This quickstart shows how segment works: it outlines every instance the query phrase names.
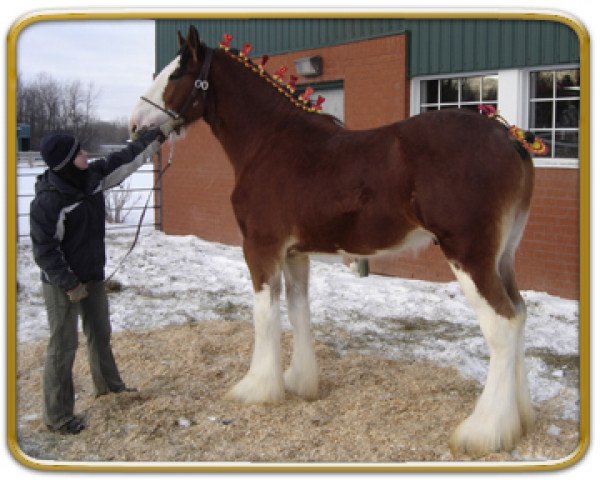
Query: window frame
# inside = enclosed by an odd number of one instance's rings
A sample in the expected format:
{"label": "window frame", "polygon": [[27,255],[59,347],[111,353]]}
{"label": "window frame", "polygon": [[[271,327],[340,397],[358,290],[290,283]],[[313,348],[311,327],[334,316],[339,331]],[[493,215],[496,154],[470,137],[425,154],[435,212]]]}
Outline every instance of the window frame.
{"label": "window frame", "polygon": [[[531,77],[531,73],[541,71],[553,71],[558,70],[581,69],[580,64],[564,64],[562,65],[546,65],[527,68],[458,72],[436,75],[429,75],[413,77],[410,83],[410,117],[419,114],[421,106],[421,81],[432,80],[438,80],[476,76],[498,75],[497,110],[510,124],[514,124],[524,128],[529,129]],[[535,167],[562,168],[579,168],[579,158],[567,158],[533,157]],[[576,129],[580,132],[580,124]]]}
{"label": "window frame", "polygon": [[[413,78],[413,82],[411,82],[411,100],[417,100],[411,102],[411,116],[420,113],[421,106],[436,106],[441,107],[448,106],[477,105],[481,103],[480,101],[462,101],[461,97],[462,87],[458,91],[458,98],[456,102],[441,102],[441,85],[438,81],[438,102],[433,103],[429,102],[425,102],[421,105],[421,95],[420,82],[422,81],[455,79],[460,81],[465,78],[482,77],[480,96],[481,98],[483,91],[483,77],[490,76],[498,76],[498,71],[477,71],[475,72],[465,72],[441,75],[432,75],[417,77]],[[489,102],[498,105],[498,97],[495,102]]]}
{"label": "window frame", "polygon": [[[580,70],[580,64],[567,64],[563,65],[548,65],[524,69],[522,70],[524,78],[524,97],[521,101],[523,108],[523,124],[527,130],[534,129],[531,125],[530,111],[530,107],[532,103],[531,88],[531,74],[538,72],[546,72],[550,71],[555,72],[561,70]],[[579,168],[579,158],[565,157],[560,158],[552,157],[534,157],[534,162],[536,166],[563,168]],[[581,122],[579,120],[577,128],[559,128],[558,130],[571,131],[576,131],[580,134],[580,126]],[[553,116],[553,127],[542,130],[555,132],[557,130],[555,122],[554,113]],[[552,99],[553,108],[557,98],[553,84],[553,94]],[[549,99],[541,99],[538,101],[544,101]],[[581,96],[578,95],[579,102]],[[556,82],[554,76],[553,82]]]}

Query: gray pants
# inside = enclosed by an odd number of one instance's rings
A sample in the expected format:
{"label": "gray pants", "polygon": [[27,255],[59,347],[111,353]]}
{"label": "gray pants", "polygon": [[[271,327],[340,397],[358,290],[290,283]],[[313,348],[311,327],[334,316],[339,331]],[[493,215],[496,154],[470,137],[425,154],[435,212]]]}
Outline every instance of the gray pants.
{"label": "gray pants", "polygon": [[83,330],[87,339],[87,354],[96,395],[101,395],[109,392],[122,390],[125,386],[119,374],[110,344],[111,329],[109,315],[108,299],[103,282],[91,282],[87,284],[89,296],[77,303],[70,302],[64,291],[56,286],[43,283],[43,291],[50,329],[50,337],[46,353],[43,382],[44,404],[44,418],[46,425],[52,428],[59,428],[74,417],[74,393],[72,369],[78,344],[78,315],[81,316]]}

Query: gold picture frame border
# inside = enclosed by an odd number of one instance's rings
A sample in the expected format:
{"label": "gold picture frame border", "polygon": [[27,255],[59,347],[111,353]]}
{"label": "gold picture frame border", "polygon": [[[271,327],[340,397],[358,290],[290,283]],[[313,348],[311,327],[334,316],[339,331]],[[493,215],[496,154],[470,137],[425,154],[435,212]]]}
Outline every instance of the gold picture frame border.
{"label": "gold picture frame border", "polygon": [[[149,9],[97,10],[93,9],[65,10],[38,10],[27,14],[14,21],[7,35],[7,108],[6,127],[7,149],[7,223],[6,227],[7,263],[7,283],[6,287],[7,309],[7,444],[12,455],[19,463],[31,469],[47,471],[154,472],[403,472],[548,471],[566,468],[578,462],[586,453],[590,440],[590,293],[590,216],[591,212],[590,197],[590,119],[591,115],[590,36],[585,26],[576,18],[567,13],[550,10],[484,10],[468,9],[434,10],[391,9],[367,11],[341,11],[337,10],[313,11],[270,10],[206,11],[190,9],[156,10]],[[250,18],[383,18],[537,20],[559,22],[571,28],[578,35],[580,59],[580,153],[579,158],[580,254],[579,267],[580,295],[579,299],[580,311],[579,349],[580,361],[580,439],[577,447],[568,457],[553,461],[494,462],[427,462],[363,464],[342,463],[296,464],[274,463],[236,463],[120,462],[83,462],[49,461],[31,458],[20,449],[17,436],[16,399],[16,262],[17,246],[16,221],[16,157],[17,153],[16,124],[17,43],[20,33],[27,27],[36,23],[56,21],[123,20],[154,20],[180,18],[200,19],[221,18]]]}

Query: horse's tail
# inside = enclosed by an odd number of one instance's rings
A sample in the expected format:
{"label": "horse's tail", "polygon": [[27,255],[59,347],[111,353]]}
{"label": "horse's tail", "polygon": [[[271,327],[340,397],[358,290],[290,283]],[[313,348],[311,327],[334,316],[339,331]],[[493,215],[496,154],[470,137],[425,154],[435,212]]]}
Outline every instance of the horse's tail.
{"label": "horse's tail", "polygon": [[531,132],[510,124],[505,118],[498,113],[495,106],[480,104],[479,109],[480,113],[497,121],[505,127],[513,144],[522,158],[525,160],[531,158],[531,154],[542,156],[548,153],[548,147],[542,139]]}
{"label": "horse's tail", "polygon": [[513,146],[517,151],[523,160],[527,160],[531,158],[531,154],[530,153],[517,139],[511,138],[511,142]]}
{"label": "horse's tail", "polygon": [[542,139],[531,132],[520,128],[514,125],[508,127],[508,132],[515,147],[523,159],[530,158],[532,154],[538,156],[543,156],[547,154],[549,150],[548,146]]}

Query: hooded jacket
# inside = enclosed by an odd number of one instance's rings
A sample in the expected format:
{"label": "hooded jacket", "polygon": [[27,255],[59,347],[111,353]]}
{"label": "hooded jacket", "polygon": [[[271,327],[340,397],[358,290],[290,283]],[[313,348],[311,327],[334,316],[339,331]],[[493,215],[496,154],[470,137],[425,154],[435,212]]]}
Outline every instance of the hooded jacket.
{"label": "hooded jacket", "polygon": [[130,143],[122,150],[90,163],[86,173],[85,183],[82,188],[78,188],[66,181],[50,169],[38,176],[35,188],[35,196],[30,207],[30,232],[34,258],[41,270],[42,282],[53,284],[67,291],[75,287],[80,283],[103,280],[106,259],[105,250],[105,205],[103,192],[117,185],[142,165],[146,157],[151,157],[160,147],[158,140],[146,145],[141,140]]}

